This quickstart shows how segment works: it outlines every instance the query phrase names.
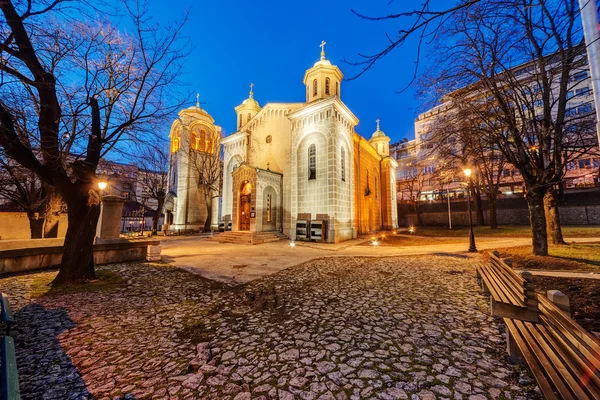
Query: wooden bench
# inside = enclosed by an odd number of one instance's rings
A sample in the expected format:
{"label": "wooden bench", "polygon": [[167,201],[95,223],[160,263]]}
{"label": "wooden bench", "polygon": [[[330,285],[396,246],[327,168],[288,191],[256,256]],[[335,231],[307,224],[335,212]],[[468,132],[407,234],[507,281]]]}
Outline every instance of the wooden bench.
{"label": "wooden bench", "polygon": [[512,269],[510,260],[502,261],[499,257],[499,253],[495,251],[490,254],[491,260],[490,264],[483,265],[477,268],[477,279],[484,293],[490,295],[490,304],[492,316],[502,318],[506,317],[524,321],[537,322],[539,321],[538,301],[534,291],[531,274],[527,272],[518,273]]}
{"label": "wooden bench", "polygon": [[0,320],[4,326],[5,334],[0,337],[0,400],[19,400],[20,396],[17,365],[14,341],[9,335],[11,325],[15,322],[10,305],[6,294],[2,293],[0,297]]}
{"label": "wooden bench", "polygon": [[0,321],[4,326],[6,331],[5,334],[10,336],[10,328],[14,323],[14,319],[12,311],[7,295],[1,292],[0,299]]}
{"label": "wooden bench", "polygon": [[509,318],[504,318],[507,328],[507,349],[513,361],[525,361],[530,368],[543,394],[546,399],[600,399],[600,340],[586,331],[556,304],[544,296],[539,295],[540,323],[534,323],[522,321]]}

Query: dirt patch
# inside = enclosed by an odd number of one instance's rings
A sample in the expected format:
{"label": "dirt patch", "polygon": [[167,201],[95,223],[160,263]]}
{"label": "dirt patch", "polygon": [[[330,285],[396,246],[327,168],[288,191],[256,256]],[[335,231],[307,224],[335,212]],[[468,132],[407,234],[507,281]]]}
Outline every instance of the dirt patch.
{"label": "dirt patch", "polygon": [[573,318],[588,331],[600,332],[600,281],[592,279],[580,279],[534,276],[534,282],[536,291],[545,295],[547,290],[557,289],[561,291],[569,297],[571,308]]}
{"label": "dirt patch", "polygon": [[532,254],[531,246],[524,246],[502,249],[500,250],[501,258],[510,257],[513,261],[513,267],[521,269],[538,269],[551,270],[600,272],[600,243],[574,243],[569,245],[559,246],[550,245],[549,250],[549,256],[536,256]]}
{"label": "dirt patch", "polygon": [[361,243],[360,246],[373,246],[375,241],[379,247],[380,246],[399,247],[432,245],[461,243],[465,242],[465,238],[439,238],[411,235],[387,235],[384,237],[380,235],[370,237],[370,240]]}

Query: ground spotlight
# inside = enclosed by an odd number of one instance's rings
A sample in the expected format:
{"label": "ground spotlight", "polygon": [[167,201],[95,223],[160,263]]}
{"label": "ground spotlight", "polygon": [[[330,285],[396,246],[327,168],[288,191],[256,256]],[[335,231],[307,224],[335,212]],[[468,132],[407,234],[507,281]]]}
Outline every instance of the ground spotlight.
{"label": "ground spotlight", "polygon": [[289,243],[290,247],[295,247],[295,242],[291,241],[293,242],[290,242],[290,245]]}

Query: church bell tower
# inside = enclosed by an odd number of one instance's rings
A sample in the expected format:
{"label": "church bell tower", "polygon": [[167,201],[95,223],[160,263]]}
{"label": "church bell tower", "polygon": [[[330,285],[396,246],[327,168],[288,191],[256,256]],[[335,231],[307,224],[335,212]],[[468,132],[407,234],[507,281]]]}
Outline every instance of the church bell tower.
{"label": "church bell tower", "polygon": [[343,75],[339,68],[325,58],[325,46],[326,42],[322,41],[321,46],[321,54],[320,60],[315,63],[313,67],[307,70],[304,77],[304,83],[306,87],[306,102],[309,103],[321,99],[328,98],[334,96],[340,97],[340,88]]}

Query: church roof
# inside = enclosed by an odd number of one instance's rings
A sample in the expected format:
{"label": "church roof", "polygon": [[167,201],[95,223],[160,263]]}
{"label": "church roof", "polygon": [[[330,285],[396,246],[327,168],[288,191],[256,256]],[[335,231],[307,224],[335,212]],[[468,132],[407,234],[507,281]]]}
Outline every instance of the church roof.
{"label": "church roof", "polygon": [[380,128],[380,120],[378,119],[377,121],[376,119],[377,127],[376,131],[372,134],[372,138],[385,137],[387,138],[387,136]]}

